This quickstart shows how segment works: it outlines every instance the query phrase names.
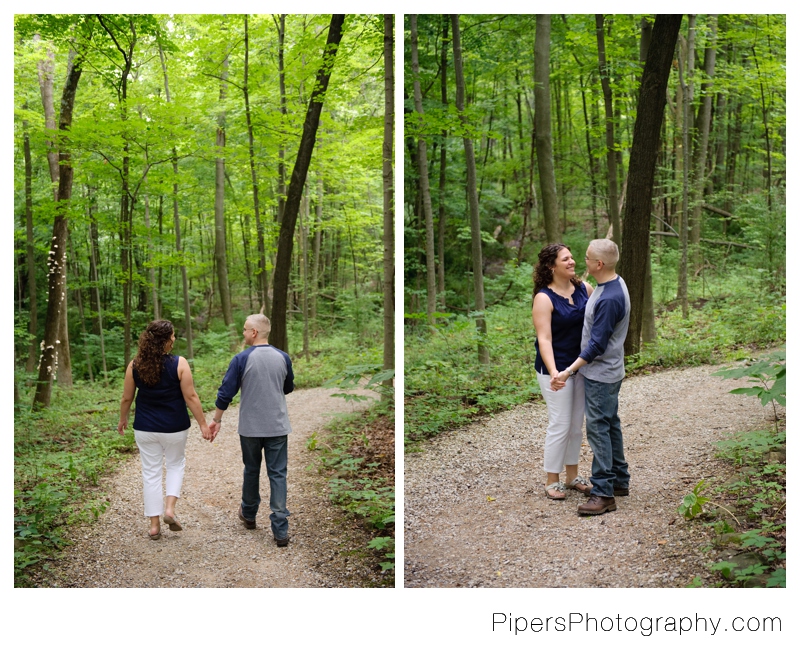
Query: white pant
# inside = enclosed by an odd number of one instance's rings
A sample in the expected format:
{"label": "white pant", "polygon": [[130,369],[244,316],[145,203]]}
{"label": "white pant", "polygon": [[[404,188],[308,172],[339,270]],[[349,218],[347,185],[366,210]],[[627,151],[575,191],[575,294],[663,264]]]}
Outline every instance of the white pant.
{"label": "white pant", "polygon": [[159,516],[163,513],[164,505],[162,490],[162,465],[166,462],[166,495],[180,497],[185,465],[185,447],[189,429],[178,432],[166,433],[134,430],[135,439],[140,452],[143,479],[144,513],[147,517]]}
{"label": "white pant", "polygon": [[559,474],[564,470],[565,465],[575,465],[579,463],[585,407],[584,377],[578,373],[567,380],[566,386],[557,391],[552,391],[550,385],[551,377],[537,372],[537,379],[547,406],[549,423],[546,431],[544,451],[544,472]]}

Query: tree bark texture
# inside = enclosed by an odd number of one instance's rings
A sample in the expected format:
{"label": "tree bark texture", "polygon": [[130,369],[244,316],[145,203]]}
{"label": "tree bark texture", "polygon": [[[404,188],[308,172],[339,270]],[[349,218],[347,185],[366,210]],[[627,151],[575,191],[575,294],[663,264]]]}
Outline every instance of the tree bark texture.
{"label": "tree bark texture", "polygon": [[605,121],[608,198],[608,208],[610,224],[612,229],[611,239],[618,245],[622,242],[618,203],[617,169],[616,148],[614,130],[614,116],[612,91],[610,85],[608,65],[605,49],[604,26],[604,17],[601,13],[596,18],[596,34],[598,46],[598,55],[605,110]]}
{"label": "tree bark texture", "polygon": [[666,100],[666,90],[682,16],[674,14],[657,15],[653,29],[653,35],[641,80],[629,167],[628,198],[625,209],[625,235],[623,239],[619,271],[628,286],[631,302],[631,319],[625,346],[626,354],[633,354],[639,351],[647,261],[649,250],[649,233],[654,177],[661,128]]}
{"label": "tree bark texture", "polygon": [[561,234],[558,217],[558,199],[555,179],[551,123],[550,76],[550,37],[551,19],[550,15],[537,14],[536,19],[536,28],[534,48],[534,131],[546,238],[549,243],[559,242]]}
{"label": "tree bark texture", "polygon": [[[435,324],[434,314],[436,310],[436,287],[434,241],[434,230],[428,169],[427,144],[425,137],[420,136],[417,140],[419,180],[423,209],[425,228],[426,278],[426,312],[429,325]],[[419,75],[419,67],[417,37],[417,15],[410,15],[413,87],[415,111],[418,115],[423,115],[422,96]]]}
{"label": "tree bark texture", "polygon": [[[383,370],[395,369],[394,356],[395,343],[394,332],[394,280],[395,276],[394,263],[395,252],[394,245],[393,146],[394,125],[394,14],[384,14],[384,127],[382,152],[383,218]],[[387,380],[386,385],[390,385],[392,380]]]}
{"label": "tree bark texture", "polygon": [[[226,143],[225,122],[226,118],[225,111],[221,110],[218,114],[216,136],[216,142],[217,154],[215,162],[215,243],[214,252],[220,301],[224,322],[232,332],[231,346],[234,346],[234,330],[228,274],[224,201],[225,166],[225,147]],[[228,57],[223,60],[220,90],[220,104],[224,102],[227,91]]]}
{"label": "tree bark texture", "polygon": [[328,36],[323,55],[323,62],[318,72],[306,115],[300,143],[287,194],[287,198],[279,234],[273,288],[272,329],[269,342],[281,350],[288,351],[287,315],[289,282],[292,258],[293,238],[301,197],[312,155],[324,99],[341,39],[345,14],[333,14],[331,20]]}
{"label": "tree bark texture", "polygon": [[72,122],[72,115],[78,83],[82,72],[82,60],[78,57],[74,57],[68,66],[67,77],[62,94],[59,124],[59,132],[62,136],[59,148],[59,157],[58,210],[54,218],[51,248],[48,257],[48,300],[44,339],[42,345],[42,353],[39,363],[37,385],[33,403],[33,408],[48,407],[50,403],[53,375],[57,366],[56,348],[62,308],[65,308],[64,297],[66,293],[66,247],[68,230],[67,217],[67,210],[72,190],[73,173],[70,151],[66,142],[66,137]]}

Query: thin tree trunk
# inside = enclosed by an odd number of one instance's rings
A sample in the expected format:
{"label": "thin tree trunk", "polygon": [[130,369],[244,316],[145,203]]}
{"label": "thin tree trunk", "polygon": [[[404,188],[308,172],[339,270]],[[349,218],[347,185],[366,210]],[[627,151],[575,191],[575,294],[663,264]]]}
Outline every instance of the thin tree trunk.
{"label": "thin tree trunk", "polygon": [[273,306],[272,327],[270,342],[276,347],[284,351],[288,351],[287,314],[288,288],[292,256],[293,238],[301,197],[313,151],[323,103],[342,35],[342,29],[345,16],[341,14],[333,14],[331,20],[321,68],[318,72],[306,115],[301,139],[287,194],[287,199],[279,234],[273,288],[274,295]]}
{"label": "thin tree trunk", "polygon": [[286,200],[286,189],[285,138],[282,133],[287,129],[286,118],[288,112],[287,107],[284,64],[285,24],[286,14],[281,14],[277,20],[273,16],[278,34],[278,61],[280,104],[280,110],[283,120],[279,145],[278,162],[278,205],[277,222],[282,223]]}
{"label": "thin tree trunk", "polygon": [[[173,180],[173,220],[175,235],[175,245],[176,251],[181,261],[180,267],[182,283],[184,316],[184,326],[187,345],[187,361],[193,362],[193,337],[191,319],[191,307],[189,299],[187,271],[181,255],[182,251],[181,242],[181,230],[178,199],[178,166],[177,149],[173,145],[172,152]],[[171,102],[166,64],[162,46],[159,41],[159,51],[164,79],[165,93],[167,103]]]}
{"label": "thin tree trunk", "polygon": [[[393,174],[394,86],[394,14],[384,14],[384,127],[382,152],[383,220],[383,370],[395,369],[394,356],[395,343],[394,332],[394,214]],[[383,385],[390,386],[393,382],[387,379]],[[440,247],[441,266],[443,262],[443,253]]]}
{"label": "thin tree trunk", "polygon": [[[434,230],[428,171],[427,148],[426,138],[420,136],[417,140],[419,176],[419,183],[422,199],[425,229],[426,283],[426,311],[428,323],[433,326],[435,322],[434,314],[436,310],[436,288],[434,242]],[[418,115],[423,115],[422,98],[419,76],[418,41],[417,34],[417,16],[413,13],[410,17],[411,35],[412,68],[415,110]]]}
{"label": "thin tree trunk", "polygon": [[[439,306],[444,312],[445,308],[445,238],[446,216],[445,200],[447,155],[447,141],[448,133],[446,129],[441,132],[441,141],[439,175],[438,237],[438,261],[437,294],[439,298]],[[443,110],[447,110],[448,103],[447,96],[447,45],[449,40],[448,35],[448,19],[444,14],[442,30],[441,71],[441,94]]]}
{"label": "thin tree trunk", "polygon": [[609,77],[609,69],[605,53],[604,18],[603,14],[596,14],[596,34],[598,46],[598,56],[606,119],[606,148],[608,195],[608,207],[610,222],[612,230],[612,240],[619,245],[621,244],[621,230],[618,207],[617,172],[616,146],[614,132],[614,123],[613,100]]}
{"label": "thin tree trunk", "polygon": [[[469,204],[472,251],[473,279],[475,294],[475,304],[476,326],[479,333],[478,356],[481,364],[489,364],[489,351],[485,342],[487,331],[485,316],[485,304],[483,283],[482,250],[480,215],[477,191],[477,180],[474,151],[471,138],[465,135],[463,139],[467,173],[467,191]],[[459,18],[458,14],[451,14],[453,37],[454,68],[456,81],[456,105],[462,125],[466,128],[465,105],[465,87],[463,71]]]}
{"label": "thin tree trunk", "polygon": [[[26,369],[30,373],[35,369],[38,349],[37,294],[35,256],[33,225],[32,194],[32,163],[27,121],[23,121],[24,138],[25,186],[26,243],[26,254],[29,309],[29,329],[30,339]],[[27,110],[27,102],[24,106]]]}
{"label": "thin tree trunk", "polygon": [[700,90],[703,97],[701,112],[699,117],[700,137],[693,154],[692,189],[690,235],[690,241],[694,248],[694,263],[697,267],[701,262],[701,254],[699,246],[702,226],[702,202],[706,181],[705,176],[712,111],[712,88],[715,71],[716,51],[717,15],[711,15],[709,18],[710,30],[709,38],[711,43],[705,48],[704,59],[704,67],[705,77]]}
{"label": "thin tree trunk", "polygon": [[[258,184],[254,148],[254,138],[249,97],[249,39],[248,18],[245,14],[244,21],[244,36],[245,50],[243,91],[245,104],[249,146],[249,158],[253,196],[254,213],[258,237],[259,269],[257,276],[260,302],[268,316],[271,308],[268,293],[268,277],[266,269],[266,259],[264,239],[264,230],[260,213]],[[282,63],[283,52],[281,41],[280,59]],[[281,66],[281,75],[284,73]]]}
{"label": "thin tree trunk", "polygon": [[690,171],[691,161],[689,131],[690,127],[690,113],[693,96],[693,88],[692,79],[694,68],[695,29],[696,15],[689,15],[687,53],[684,61],[679,63],[680,82],[683,94],[683,121],[682,132],[683,166],[682,217],[680,234],[681,242],[681,257],[679,271],[678,296],[681,302],[682,314],[683,318],[687,320],[689,311],[688,298],[688,259],[689,237],[689,215]]}
{"label": "thin tree trunk", "polygon": [[[228,273],[227,258],[225,213],[224,205],[225,159],[226,133],[225,128],[226,112],[222,107],[217,116],[215,175],[215,241],[214,254],[216,266],[218,286],[223,319],[231,334],[231,348],[235,347],[236,340],[234,330]],[[227,94],[228,58],[226,56],[222,64],[220,91],[219,99],[221,106],[224,102]]]}
{"label": "thin tree trunk", "polygon": [[312,289],[310,315],[310,319],[315,322],[316,327],[318,297],[320,289],[320,275],[321,263],[320,258],[322,239],[322,218],[323,196],[323,180],[321,175],[317,176],[317,200],[315,204],[315,223],[312,262]]}

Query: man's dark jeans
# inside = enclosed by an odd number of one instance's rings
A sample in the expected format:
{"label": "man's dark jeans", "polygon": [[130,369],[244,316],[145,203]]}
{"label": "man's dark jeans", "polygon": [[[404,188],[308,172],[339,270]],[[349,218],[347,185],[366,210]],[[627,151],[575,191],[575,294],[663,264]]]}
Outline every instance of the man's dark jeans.
{"label": "man's dark jeans", "polygon": [[290,513],[286,507],[287,492],[288,436],[270,437],[245,437],[240,435],[240,439],[244,468],[244,474],[242,490],[242,513],[247,520],[255,520],[261,500],[259,489],[260,470],[263,452],[270,484],[270,502],[272,531],[276,538],[280,539],[288,537],[288,517]]}
{"label": "man's dark jeans", "polygon": [[605,497],[614,497],[614,488],[628,488],[630,477],[624,455],[623,440],[618,412],[618,398],[622,380],[612,383],[605,383],[591,380],[587,378],[585,382],[585,408],[587,439],[593,451],[592,474],[590,480],[593,486],[591,493]]}

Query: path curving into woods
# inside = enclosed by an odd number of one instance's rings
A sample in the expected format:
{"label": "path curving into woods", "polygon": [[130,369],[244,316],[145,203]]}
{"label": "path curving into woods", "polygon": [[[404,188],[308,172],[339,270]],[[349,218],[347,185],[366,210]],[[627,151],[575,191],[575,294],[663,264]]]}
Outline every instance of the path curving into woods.
{"label": "path curving into woods", "polygon": [[103,485],[108,494],[109,508],[94,524],[73,528],[68,535],[75,543],[62,551],[63,557],[51,564],[51,571],[36,581],[38,586],[83,587],[359,587],[380,585],[374,557],[360,557],[371,537],[328,500],[326,482],[316,471],[316,454],[306,449],[307,438],[337,415],[352,410],[342,398],[330,397],[336,390],[316,388],[295,391],[286,397],[293,431],[289,438],[288,502],[291,542],[287,548],[277,548],[269,524],[268,479],[262,466],[261,485],[262,501],[255,530],[246,530],[236,515],[241,496],[242,468],[241,453],[237,431],[238,405],[227,410],[222,427],[213,444],[203,440],[194,422],[187,443],[185,480],[176,512],[185,530],[172,533],[162,524],[162,539],[153,542],[147,537],[148,519],[143,516],[139,455],[131,456]]}
{"label": "path curving into woods", "polygon": [[[684,527],[676,506],[697,481],[714,475],[721,463],[714,458],[715,443],[731,433],[760,427],[771,417],[772,407],[762,407],[757,398],[727,393],[730,389],[744,385],[742,380],[727,380],[709,375],[721,366],[705,366],[626,378],[620,393],[620,413],[631,475],[631,496],[617,498],[618,511],[590,517],[577,516],[576,506],[586,499],[576,491],[568,491],[566,501],[555,501],[545,498],[542,459],[547,415],[544,403],[531,403],[494,415],[425,443],[423,452],[408,454],[405,459],[404,584],[408,587],[683,587],[697,575],[708,579],[707,556],[700,550],[704,533]],[[584,438],[579,472],[588,477],[591,470],[591,451]]]}

